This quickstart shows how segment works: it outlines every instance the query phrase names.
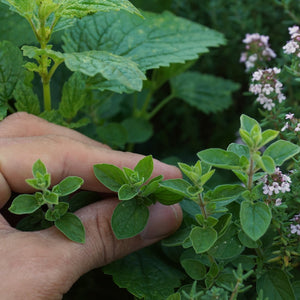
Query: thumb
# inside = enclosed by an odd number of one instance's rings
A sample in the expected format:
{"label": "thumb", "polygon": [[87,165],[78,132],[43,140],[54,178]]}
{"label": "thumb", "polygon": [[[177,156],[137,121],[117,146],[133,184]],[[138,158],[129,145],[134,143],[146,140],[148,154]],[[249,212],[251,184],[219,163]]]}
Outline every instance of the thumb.
{"label": "thumb", "polygon": [[121,240],[117,240],[111,228],[111,217],[115,208],[119,202],[117,199],[107,199],[87,206],[77,211],[76,213],[84,224],[86,231],[86,240],[85,244],[79,244],[72,242],[67,239],[54,228],[48,229],[50,235],[61,243],[59,247],[63,253],[68,253],[69,263],[67,268],[59,270],[62,272],[66,272],[65,276],[70,280],[70,276],[74,275],[73,283],[82,275],[92,269],[103,266],[111,262],[158,241],[171,234],[180,226],[182,219],[182,212],[180,206],[177,204],[170,206],[165,206],[158,203],[150,207],[150,215],[146,227],[142,233],[132,238]]}

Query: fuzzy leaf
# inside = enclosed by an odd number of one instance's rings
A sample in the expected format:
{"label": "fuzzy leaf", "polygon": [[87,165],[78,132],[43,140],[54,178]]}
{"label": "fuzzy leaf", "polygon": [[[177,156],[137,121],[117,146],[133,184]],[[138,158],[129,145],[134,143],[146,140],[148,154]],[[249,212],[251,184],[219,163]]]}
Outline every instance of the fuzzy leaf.
{"label": "fuzzy leaf", "polygon": [[250,134],[254,126],[256,125],[260,127],[258,122],[254,119],[246,115],[242,114],[240,118],[241,128]]}
{"label": "fuzzy leaf", "polygon": [[232,101],[231,94],[239,88],[239,85],[229,80],[227,80],[213,76],[190,71],[179,75],[171,79],[172,92],[174,96],[183,100],[189,104],[195,107],[199,110],[207,114],[210,113],[214,113],[223,110],[227,108],[231,105]]}
{"label": "fuzzy leaf", "polygon": [[29,214],[34,212],[41,206],[34,195],[23,194],[18,196],[13,200],[13,201],[9,209],[9,211],[15,214]]}
{"label": "fuzzy leaf", "polygon": [[47,174],[47,170],[46,167],[43,162],[39,159],[33,164],[32,171],[32,172],[35,178],[39,176],[38,173],[43,176]]}

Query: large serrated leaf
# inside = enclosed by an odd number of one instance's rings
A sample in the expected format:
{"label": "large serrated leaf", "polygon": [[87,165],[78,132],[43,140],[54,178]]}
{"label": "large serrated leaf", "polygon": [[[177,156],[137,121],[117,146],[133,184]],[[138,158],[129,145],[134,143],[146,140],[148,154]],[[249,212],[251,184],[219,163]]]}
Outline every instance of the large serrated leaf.
{"label": "large serrated leaf", "polygon": [[215,47],[225,43],[225,41],[222,34],[196,23],[174,16],[171,12],[166,12],[159,14],[144,12],[145,20],[122,12],[115,13],[111,12],[106,14],[97,14],[88,17],[78,22],[76,26],[69,30],[63,37],[64,43],[64,50],[67,52],[78,52],[90,50],[104,50],[119,55],[128,57],[137,63],[143,71],[150,69],[158,68],[162,66],[168,66],[172,63],[183,63],[189,60],[197,59],[199,54],[209,52],[208,47]]}
{"label": "large serrated leaf", "polygon": [[206,113],[216,112],[223,110],[227,108],[231,105],[232,99],[231,94],[239,88],[239,84],[235,83],[232,81],[210,75],[202,74],[198,72],[186,72],[171,79],[172,94],[177,97],[183,100],[189,104]]}

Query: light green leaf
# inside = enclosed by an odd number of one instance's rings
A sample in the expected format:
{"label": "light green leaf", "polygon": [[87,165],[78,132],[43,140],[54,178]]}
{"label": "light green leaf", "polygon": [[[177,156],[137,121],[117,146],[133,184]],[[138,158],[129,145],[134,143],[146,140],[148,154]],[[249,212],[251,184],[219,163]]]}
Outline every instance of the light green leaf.
{"label": "light green leaf", "polygon": [[239,169],[239,162],[240,160],[238,155],[232,152],[229,152],[222,149],[216,148],[210,148],[212,149],[208,149],[198,152],[197,154],[200,159],[207,163],[220,168],[229,169]]}
{"label": "light green leaf", "polygon": [[94,165],[94,171],[95,175],[99,181],[111,190],[117,192],[123,184],[127,183],[126,177],[125,176],[122,170],[117,167],[113,165],[107,164],[96,164],[98,165]]}
{"label": "light green leaf", "polygon": [[153,129],[151,124],[147,120],[135,118],[128,118],[123,121],[122,124],[127,131],[128,135],[128,142],[131,143],[142,143],[148,140],[153,134]]}
{"label": "light green leaf", "polygon": [[117,239],[124,239],[132,237],[140,233],[146,226],[149,215],[148,207],[134,199],[131,200],[119,203],[115,209],[111,221],[112,228],[115,235]]}
{"label": "light green leaf", "polygon": [[66,214],[69,208],[69,204],[65,202],[60,202],[52,209],[48,209],[45,215],[45,219],[49,221],[56,221],[62,217],[62,216]]}
{"label": "light green leaf", "polygon": [[254,119],[244,114],[242,114],[240,118],[241,128],[250,134],[252,129],[256,125],[260,127],[259,123]]}
{"label": "light green leaf", "polygon": [[135,165],[134,172],[135,170],[138,174],[140,178],[144,178],[144,182],[146,182],[150,177],[153,171],[153,159],[151,155],[149,155],[140,160],[136,166]]}
{"label": "light green leaf", "polygon": [[59,111],[63,117],[67,119],[71,119],[75,117],[80,109],[85,105],[86,94],[85,91],[85,80],[83,80],[81,72],[75,72],[68,80],[64,85],[63,88],[62,96],[61,100],[59,104]]}
{"label": "light green leaf", "polygon": [[240,214],[241,226],[244,231],[252,240],[257,241],[267,230],[270,224],[272,216],[270,209],[265,203],[261,202],[252,203],[252,202],[245,200],[241,203]]}
{"label": "light green leaf", "polygon": [[46,203],[51,205],[55,204],[56,205],[58,204],[59,200],[58,194],[54,193],[55,192],[45,191],[43,194],[43,198]]}
{"label": "light green leaf", "polygon": [[262,132],[262,139],[258,146],[258,148],[260,148],[267,144],[268,143],[273,140],[278,136],[279,132],[280,131],[276,131],[274,130],[269,129]]}
{"label": "light green leaf", "polygon": [[78,53],[64,53],[66,67],[67,66],[71,71],[75,72],[77,71],[89,76],[94,76],[100,74],[108,80],[116,81],[128,88],[132,90],[138,91],[142,90],[143,82],[146,78],[143,72],[139,68],[137,64],[128,58],[120,56],[104,51],[96,51],[91,51],[84,52]]}
{"label": "light green leaf", "polygon": [[273,174],[275,172],[276,166],[274,160],[269,156],[264,154],[261,158],[261,168],[266,172],[269,174]]}
{"label": "light green leaf", "polygon": [[28,0],[1,0],[2,3],[7,4],[10,8],[11,10],[16,12],[22,16],[29,18],[32,16],[34,11],[37,6],[36,1]]}
{"label": "light green leaf", "polygon": [[171,79],[172,94],[176,97],[181,99],[205,113],[214,113],[223,110],[227,108],[231,105],[232,101],[231,94],[239,88],[239,84],[233,82],[229,80],[227,80],[213,76],[190,71],[179,75]]}
{"label": "light green leaf", "polygon": [[34,195],[23,194],[18,196],[13,200],[13,201],[9,209],[9,211],[15,214],[29,214],[34,212],[41,206]]}
{"label": "light green leaf", "polygon": [[198,58],[199,54],[208,52],[208,47],[215,47],[225,43],[223,35],[213,30],[207,28],[201,25],[176,16],[169,12],[165,12],[161,14],[143,12],[144,19],[121,12],[115,13],[111,12],[106,14],[98,14],[85,18],[65,34],[63,38],[65,44],[63,47],[66,52],[80,52],[90,50],[102,50],[106,51],[129,58],[136,62],[143,71],[150,69],[158,68],[162,66],[168,66],[172,63],[181,63]]}
{"label": "light green leaf", "polygon": [[278,140],[270,145],[264,152],[264,155],[267,155],[271,157],[274,161],[277,166],[281,166],[285,161],[291,158],[295,155],[300,152],[300,147],[297,145],[285,140]]}
{"label": "light green leaf", "polygon": [[257,281],[257,285],[256,289],[258,293],[258,291],[263,290],[264,298],[275,300],[296,300],[294,292],[288,277],[286,273],[279,269],[273,268],[268,271],[260,277]]}
{"label": "light green leaf", "polygon": [[168,296],[174,292],[174,288],[180,287],[181,281],[187,276],[167,260],[162,252],[158,252],[156,248],[145,248],[145,249],[138,251],[108,265],[103,268],[104,272],[105,273],[113,276],[114,281],[120,288],[125,288],[139,299],[152,300],[166,300]]}
{"label": "light green leaf", "polygon": [[39,159],[33,164],[32,171],[32,172],[35,178],[39,176],[38,173],[43,176],[47,174],[47,170],[46,167],[43,162]]}
{"label": "light green leaf", "polygon": [[69,176],[64,179],[58,184],[53,187],[52,191],[58,194],[60,195],[58,196],[65,196],[70,194],[76,191],[81,187],[84,182],[85,181],[81,178],[76,176]]}
{"label": "light green leaf", "polygon": [[170,179],[162,182],[161,181],[161,186],[162,186],[168,190],[173,191],[171,192],[177,193],[182,196],[185,197],[188,195],[187,189],[192,185],[188,182],[182,179]]}
{"label": "light green leaf", "polygon": [[75,242],[80,243],[85,243],[85,229],[80,219],[75,215],[71,213],[65,213],[61,218],[56,221],[55,220],[55,225],[66,237]]}
{"label": "light green leaf", "polygon": [[138,189],[136,187],[129,184],[125,184],[123,185],[122,185],[118,192],[118,196],[119,200],[129,200],[135,197],[138,193]]}
{"label": "light green leaf", "polygon": [[249,159],[250,159],[250,151],[248,147],[246,145],[234,143],[232,143],[227,147],[227,151],[233,152],[239,156],[239,157],[244,156]]}
{"label": "light green leaf", "polygon": [[217,233],[213,228],[209,227],[206,228],[194,227],[190,233],[190,238],[192,242],[192,245],[194,249],[197,254],[202,253],[207,251],[213,246],[217,239]]}

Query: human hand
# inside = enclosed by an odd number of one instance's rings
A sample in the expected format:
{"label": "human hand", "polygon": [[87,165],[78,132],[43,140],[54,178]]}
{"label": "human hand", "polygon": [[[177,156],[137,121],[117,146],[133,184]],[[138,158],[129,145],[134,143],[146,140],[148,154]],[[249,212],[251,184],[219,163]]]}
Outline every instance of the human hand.
{"label": "human hand", "polygon": [[[113,196],[85,207],[76,212],[86,228],[86,243],[82,245],[72,242],[66,238],[54,227],[45,230],[33,232],[21,232],[11,227],[1,214],[0,219],[0,299],[61,299],[63,294],[67,292],[75,281],[82,275],[92,269],[107,264],[132,252],[156,242],[175,231],[180,225],[182,218],[182,213],[179,205],[165,206],[157,204],[150,208],[150,217],[146,229],[138,236],[125,240],[117,240],[112,232],[110,221],[114,209],[118,203],[118,199]],[[121,168],[125,166],[132,169],[143,156],[137,154],[115,151],[72,130],[50,123],[39,118],[25,113],[17,113],[8,117],[0,123],[0,209],[9,199],[12,191],[19,193],[29,193],[34,191],[26,184],[25,179],[32,177],[31,171],[33,163],[38,159],[42,160],[47,167],[54,185],[67,176],[81,176],[84,180],[83,189],[105,193],[109,191],[96,179],[93,173],[93,165],[99,163],[106,163],[113,164]],[[179,169],[154,160],[154,169],[153,176],[164,175],[165,179],[180,177]]]}

